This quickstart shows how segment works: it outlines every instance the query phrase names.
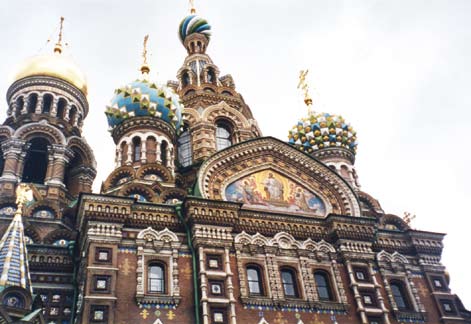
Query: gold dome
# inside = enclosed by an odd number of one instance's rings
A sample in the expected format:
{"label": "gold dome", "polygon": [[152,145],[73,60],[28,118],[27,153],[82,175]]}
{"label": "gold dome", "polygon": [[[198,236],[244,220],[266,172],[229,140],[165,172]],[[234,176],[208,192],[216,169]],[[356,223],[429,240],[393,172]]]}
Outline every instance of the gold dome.
{"label": "gold dome", "polygon": [[26,77],[35,76],[47,76],[59,78],[70,83],[79,89],[85,95],[87,95],[87,84],[85,76],[75,63],[69,58],[61,54],[59,50],[54,52],[55,53],[35,56],[29,58],[23,62],[18,70],[14,75],[13,82]]}

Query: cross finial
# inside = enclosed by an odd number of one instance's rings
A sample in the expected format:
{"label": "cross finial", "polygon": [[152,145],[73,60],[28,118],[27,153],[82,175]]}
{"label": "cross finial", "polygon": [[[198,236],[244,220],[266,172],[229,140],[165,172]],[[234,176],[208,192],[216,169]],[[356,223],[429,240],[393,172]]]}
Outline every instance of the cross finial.
{"label": "cross finial", "polygon": [[309,115],[311,113],[312,99],[309,94],[309,88],[307,83],[306,80],[307,75],[309,71],[308,69],[304,70],[301,70],[299,76],[299,82],[297,88],[302,90],[302,91],[304,95],[304,101],[307,106],[308,106],[308,111]]}
{"label": "cross finial", "polygon": [[409,212],[404,212],[404,216],[402,218],[407,225],[410,225],[413,219],[414,220],[416,217],[416,215],[413,215]]}
{"label": "cross finial", "polygon": [[54,52],[60,54],[62,51],[62,45],[63,27],[64,17],[60,17],[60,26],[58,38],[58,42],[56,44],[54,48]]}
{"label": "cross finial", "polygon": [[143,45],[143,51],[142,53],[143,63],[141,67],[141,70],[142,74],[146,76],[150,71],[147,60],[147,52],[148,54],[147,48],[147,44],[149,36],[148,33],[146,36],[145,34]]}
{"label": "cross finial", "polygon": [[191,14],[195,14],[196,12],[196,10],[194,4],[194,0],[189,0],[190,6],[190,12]]}

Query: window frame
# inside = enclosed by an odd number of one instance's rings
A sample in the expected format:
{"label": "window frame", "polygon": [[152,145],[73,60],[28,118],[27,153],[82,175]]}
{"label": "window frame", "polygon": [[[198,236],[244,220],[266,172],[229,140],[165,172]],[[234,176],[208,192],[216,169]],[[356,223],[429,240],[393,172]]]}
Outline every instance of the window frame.
{"label": "window frame", "polygon": [[[395,279],[391,280],[390,279],[389,285],[391,289],[391,293],[397,308],[401,311],[410,311],[412,310],[412,306],[409,295],[408,294],[407,288],[404,283],[403,281]],[[398,302],[398,297],[400,297],[404,306],[400,306]],[[396,291],[400,296],[397,295],[393,287],[397,287],[397,291]]]}
{"label": "window frame", "polygon": [[177,147],[178,155],[178,160],[180,164],[184,167],[189,166],[193,163],[192,158],[193,158],[192,145],[192,140],[191,133],[188,127],[184,125],[184,129],[183,131],[178,138],[177,142],[178,144],[178,149]]}
{"label": "window frame", "polygon": [[[90,323],[108,323],[109,311],[109,306],[107,305],[91,305],[90,308]],[[95,316],[95,311],[101,311],[99,310],[103,311],[103,319],[99,320],[95,320],[94,314]]]}
{"label": "window frame", "polygon": [[[146,293],[152,295],[164,295],[168,294],[168,286],[167,288],[168,282],[167,275],[168,273],[167,268],[167,264],[164,262],[160,260],[151,260],[147,263],[146,274]],[[150,277],[151,273],[151,267],[160,267],[162,272],[162,278],[152,278]],[[151,286],[152,286],[151,280],[156,280],[161,282],[162,291],[155,290],[151,290]]]}
{"label": "window frame", "polygon": [[[301,298],[297,273],[296,269],[293,268],[288,266],[284,266],[280,268],[280,273],[281,281],[283,289],[283,294],[285,298]],[[284,279],[283,278],[283,273],[289,273],[292,279],[292,283],[285,283]],[[287,291],[286,286],[288,285],[292,286],[294,294],[287,294]]]}
{"label": "window frame", "polygon": [[[207,270],[218,271],[224,270],[223,269],[223,263],[222,261],[223,259],[221,254],[206,254],[206,266]],[[217,260],[218,264],[218,266],[216,267],[211,267],[210,264],[211,260]]]}
{"label": "window frame", "polygon": [[[218,120],[215,125],[216,126],[215,133],[216,151],[220,151],[229,147],[233,145],[234,143],[234,128],[231,123],[225,120]],[[228,133],[228,137],[223,137],[218,134],[219,129],[223,129],[224,130]]]}
{"label": "window frame", "polygon": [[[255,296],[265,296],[264,280],[263,273],[263,267],[257,264],[250,263],[245,265],[245,267],[247,287],[248,295],[252,297]],[[248,275],[249,270],[254,270],[257,274],[257,281],[251,280],[249,278],[249,273]],[[258,287],[259,291],[258,293],[254,292],[251,291],[251,287],[250,283],[252,282],[256,282]]]}
{"label": "window frame", "polygon": [[[328,271],[321,269],[315,269],[313,273],[314,277],[314,281],[316,285],[316,292],[317,290],[319,300],[323,302],[332,302],[336,301],[336,296],[334,292],[332,283],[331,276]],[[317,275],[319,275],[323,277],[325,281],[326,286],[320,286],[319,283],[317,279]],[[319,289],[321,288],[325,288],[327,292],[328,296],[328,298],[321,298],[321,295]]]}
{"label": "window frame", "polygon": [[[109,275],[103,275],[99,274],[101,275],[93,275],[92,287],[92,291],[95,293],[108,293],[110,292],[111,282],[111,276]],[[98,286],[97,285],[99,280],[105,280],[106,282],[106,284],[105,288],[98,288]]]}
{"label": "window frame", "polygon": [[[112,263],[112,249],[110,248],[100,247],[96,247],[95,250],[95,262],[100,263],[108,263],[108,264]],[[108,257],[107,260],[100,260],[100,258],[99,257],[101,252],[105,252],[108,253]]]}

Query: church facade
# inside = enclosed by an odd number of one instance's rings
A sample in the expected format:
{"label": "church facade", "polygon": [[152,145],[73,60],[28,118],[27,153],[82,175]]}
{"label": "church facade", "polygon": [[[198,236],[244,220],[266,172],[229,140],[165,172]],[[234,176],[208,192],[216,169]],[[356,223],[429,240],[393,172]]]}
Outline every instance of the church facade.
{"label": "church facade", "polygon": [[[99,324],[157,324],[180,323],[217,324],[307,324],[350,323],[368,324],[429,323],[471,323],[471,315],[448,287],[449,278],[444,265],[440,261],[444,234],[412,229],[406,219],[384,212],[377,200],[361,189],[355,167],[356,133],[342,116],[312,111],[312,101],[301,76],[308,113],[290,131],[286,141],[263,136],[249,107],[237,91],[232,75],[223,75],[208,53],[210,25],[193,11],[178,25],[179,36],[187,55],[175,78],[163,87],[151,80],[145,54],[139,78],[116,90],[105,112],[112,137],[116,146],[115,168],[105,180],[99,193],[91,193],[97,167],[92,149],[81,134],[88,113],[87,84],[81,72],[62,52],[61,34],[52,54],[36,56],[25,62],[7,92],[8,116],[0,128],[0,234],[0,323]],[[34,198],[26,200],[25,187],[30,188]]]}

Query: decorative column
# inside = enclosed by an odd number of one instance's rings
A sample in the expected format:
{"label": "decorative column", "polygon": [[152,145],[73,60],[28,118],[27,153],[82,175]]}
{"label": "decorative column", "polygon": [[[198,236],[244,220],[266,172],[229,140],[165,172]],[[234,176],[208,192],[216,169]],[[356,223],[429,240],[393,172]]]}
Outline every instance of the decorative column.
{"label": "decorative column", "polygon": [[63,119],[67,122],[69,121],[69,116],[70,118],[69,114],[71,107],[70,103],[67,103],[66,107],[65,108]]}
{"label": "decorative column", "polygon": [[66,165],[70,162],[74,154],[70,149],[68,149],[62,145],[58,145],[54,144],[52,147],[52,158],[53,162],[52,165],[51,172],[48,171],[49,177],[46,181],[46,185],[55,184],[53,185],[65,186],[63,181],[65,172]]}
{"label": "decorative column", "polygon": [[50,115],[53,117],[57,117],[57,107],[59,98],[55,96],[54,96],[52,104],[52,109],[51,107]]}
{"label": "decorative column", "polygon": [[38,94],[38,97],[35,109],[35,113],[38,114],[40,114],[42,109],[43,100],[43,96],[40,94]]}
{"label": "decorative column", "polygon": [[225,271],[227,276],[226,280],[227,286],[228,296],[230,304],[230,316],[231,320],[230,323],[233,324],[237,324],[236,315],[235,305],[236,301],[234,295],[234,289],[233,285],[232,280],[233,275],[230,266],[230,261],[229,248],[227,247],[226,246],[224,254],[225,260]]}
{"label": "decorative column", "polygon": [[141,161],[143,164],[147,162],[147,145],[146,140],[141,139]]}
{"label": "decorative column", "polygon": [[24,140],[16,139],[10,139],[2,143],[2,148],[5,161],[4,169],[3,174],[0,179],[3,180],[10,180],[15,182],[19,181],[20,177],[19,171],[19,165],[24,159],[20,157],[22,153],[26,154],[27,148],[28,148]]}
{"label": "decorative column", "polygon": [[132,163],[132,154],[134,150],[132,142],[130,140],[126,142],[127,146],[127,152],[126,165],[131,165]]}
{"label": "decorative column", "polygon": [[[202,312],[203,320],[203,324],[209,324],[209,312],[207,290],[207,286],[206,269],[204,259],[203,257],[204,253],[203,247],[200,246],[198,250],[199,258],[200,270],[200,280]],[[195,287],[196,290],[199,287]]]}
{"label": "decorative column", "polygon": [[160,163],[162,162],[161,155],[161,142],[158,142],[158,139],[156,139],[156,160],[159,164]]}

